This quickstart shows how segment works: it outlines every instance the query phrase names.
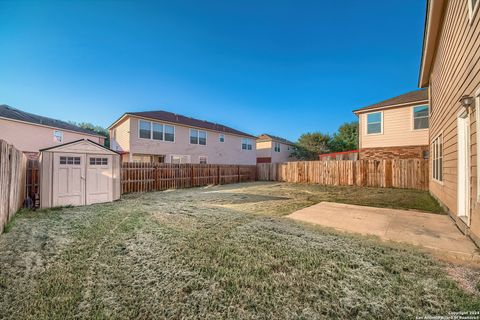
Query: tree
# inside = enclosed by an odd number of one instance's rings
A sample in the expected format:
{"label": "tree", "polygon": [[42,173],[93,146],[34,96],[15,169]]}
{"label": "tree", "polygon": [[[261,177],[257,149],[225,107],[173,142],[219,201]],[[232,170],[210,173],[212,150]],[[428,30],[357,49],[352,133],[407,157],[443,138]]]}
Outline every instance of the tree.
{"label": "tree", "polygon": [[329,145],[329,149],[333,152],[347,151],[352,150],[356,150],[358,147],[358,122],[354,121],[355,122],[348,122],[341,125],[336,133],[334,133]]}
{"label": "tree", "polygon": [[329,145],[332,138],[328,134],[324,134],[320,132],[315,132],[311,133],[306,133],[301,135],[293,150],[292,157],[301,160],[317,160],[319,154],[329,152]]}
{"label": "tree", "polygon": [[100,126],[91,124],[92,123],[82,122],[81,123],[69,122],[79,127],[87,130],[92,131],[92,132],[105,137],[105,146],[108,147],[110,146],[109,131],[106,129]]}

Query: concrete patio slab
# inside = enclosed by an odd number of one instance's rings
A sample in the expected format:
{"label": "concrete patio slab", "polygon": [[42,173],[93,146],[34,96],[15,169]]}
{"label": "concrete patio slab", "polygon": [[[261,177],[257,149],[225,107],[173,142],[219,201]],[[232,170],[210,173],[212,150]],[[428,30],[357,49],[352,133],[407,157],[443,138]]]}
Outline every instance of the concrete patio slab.
{"label": "concrete patio slab", "polygon": [[446,215],[434,214],[414,211],[360,206],[327,202],[321,203],[299,210],[289,215],[288,217],[297,220],[316,224],[348,232],[377,236],[382,239],[410,244],[423,247],[432,251],[441,258],[460,260],[476,263],[480,263],[480,252],[473,242],[466,236],[461,233],[450,218]]}

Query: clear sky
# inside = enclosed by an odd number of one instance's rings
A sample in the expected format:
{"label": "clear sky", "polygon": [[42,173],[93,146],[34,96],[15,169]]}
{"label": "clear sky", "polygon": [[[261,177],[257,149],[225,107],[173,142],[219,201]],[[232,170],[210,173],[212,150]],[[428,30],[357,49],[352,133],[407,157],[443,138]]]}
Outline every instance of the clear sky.
{"label": "clear sky", "polygon": [[15,1],[0,1],[0,102],[26,111],[60,119],[108,126],[123,113],[129,111],[164,110],[224,124],[252,134],[268,133],[296,140],[301,133],[314,131],[333,132],[342,122],[355,120],[352,110],[417,88],[425,9],[425,0],[382,0],[360,1],[245,0],[97,1]]}

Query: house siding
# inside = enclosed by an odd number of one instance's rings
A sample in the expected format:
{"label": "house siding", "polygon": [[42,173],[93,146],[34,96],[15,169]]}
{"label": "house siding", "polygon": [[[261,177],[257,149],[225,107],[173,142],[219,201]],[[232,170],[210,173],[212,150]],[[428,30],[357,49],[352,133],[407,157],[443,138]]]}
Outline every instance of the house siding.
{"label": "house siding", "polygon": [[[124,150],[129,152],[129,161],[136,155],[142,156],[149,155],[165,155],[166,162],[170,162],[170,155],[189,156],[191,163],[199,163],[201,156],[206,156],[208,164],[235,164],[254,165],[256,162],[255,138],[249,137],[252,142],[252,150],[242,150],[241,145],[242,139],[247,137],[225,133],[225,142],[219,142],[220,132],[212,131],[199,128],[192,128],[207,131],[207,146],[190,144],[190,127],[177,124],[172,124],[175,128],[175,142],[170,142],[145,139],[139,138],[138,133],[139,122],[140,118],[136,117],[128,117],[129,121],[129,125],[122,126],[115,126],[117,129],[117,137],[123,137],[123,141],[128,139],[124,137],[126,129],[129,131],[128,136],[129,143],[124,142],[122,143],[129,146],[129,150]],[[147,121],[151,121],[159,123],[168,123],[160,121],[145,119]],[[114,142],[120,144],[123,142]]]}
{"label": "house siding", "polygon": [[[451,0],[446,3],[443,20],[443,25],[437,46],[437,49],[430,75],[431,112],[430,123],[430,140],[441,134],[443,135],[443,182],[439,183],[431,179],[430,184],[430,191],[448,210],[452,217],[461,225],[457,215],[457,115],[460,110],[459,98],[464,95],[474,96],[475,92],[480,86],[480,16],[478,12],[470,23],[467,0]],[[470,122],[470,185],[471,223],[469,231],[477,241],[480,236],[480,208],[477,201],[477,170],[476,133],[477,127],[475,111],[469,114]]]}
{"label": "house siding", "polygon": [[[13,145],[18,149],[24,152],[33,153],[38,153],[40,149],[48,148],[54,146],[70,142],[81,139],[88,139],[102,145],[104,144],[104,138],[92,135],[84,134],[78,132],[68,131],[64,129],[60,129],[11,120],[5,119],[0,119],[0,139],[4,140]],[[53,132],[56,130],[63,132],[63,142],[56,142],[53,137]]]}
{"label": "house siding", "polygon": [[257,158],[257,162],[262,163],[266,163],[268,158],[270,160],[267,162],[276,163],[281,163],[295,160],[289,156],[293,153],[293,146],[280,142],[280,152],[274,152],[274,145],[275,141],[270,140],[268,141],[257,141],[256,146],[257,146],[257,150],[256,154]]}
{"label": "house siding", "polygon": [[[126,118],[117,124],[115,128],[110,129],[111,144],[110,142],[111,149],[120,152],[130,152],[130,130],[131,132],[130,123],[130,118]],[[115,129],[115,140],[113,137],[113,132]]]}
{"label": "house siding", "polygon": [[[360,130],[360,136],[359,141],[360,145],[360,149],[370,148],[408,146],[415,146],[428,145],[429,141],[429,129],[413,130],[413,107],[415,106],[428,104],[429,103],[417,104],[419,103],[406,106],[367,112],[359,114]],[[379,134],[367,134],[367,115],[374,112],[383,112],[383,133]]]}

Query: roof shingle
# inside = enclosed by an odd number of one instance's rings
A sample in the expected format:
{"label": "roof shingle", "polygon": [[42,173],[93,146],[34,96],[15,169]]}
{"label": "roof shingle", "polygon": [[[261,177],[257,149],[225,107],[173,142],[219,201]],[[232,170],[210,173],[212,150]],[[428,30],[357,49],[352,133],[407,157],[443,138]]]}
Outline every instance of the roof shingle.
{"label": "roof shingle", "polygon": [[286,144],[295,145],[295,143],[288,140],[287,139],[272,135],[264,133],[259,136],[258,135],[258,139],[263,140],[274,140],[280,142],[282,142]]}
{"label": "roof shingle", "polygon": [[420,89],[403,94],[383,101],[352,111],[355,113],[367,110],[385,107],[418,102],[428,100],[428,90],[424,89]]}

